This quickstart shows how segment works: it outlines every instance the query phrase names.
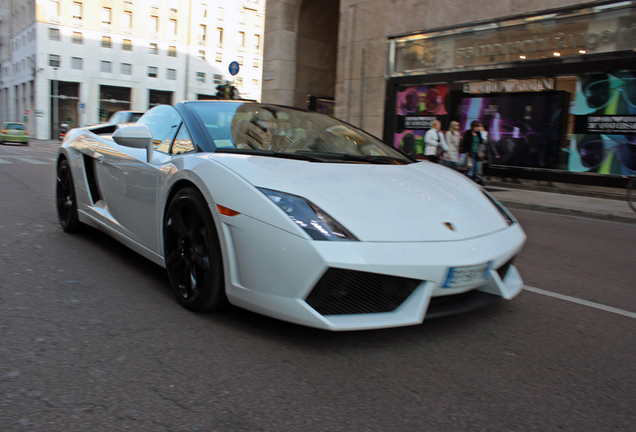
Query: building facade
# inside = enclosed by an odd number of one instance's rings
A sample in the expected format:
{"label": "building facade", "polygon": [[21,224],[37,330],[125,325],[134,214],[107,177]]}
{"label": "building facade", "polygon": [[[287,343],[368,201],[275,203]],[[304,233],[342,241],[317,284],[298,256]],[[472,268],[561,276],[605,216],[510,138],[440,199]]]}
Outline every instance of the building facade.
{"label": "building facade", "polygon": [[445,130],[451,121],[458,121],[463,132],[476,119],[489,130],[490,141],[488,155],[491,172],[512,177],[538,175],[558,181],[562,173],[597,184],[636,172],[636,6],[633,1],[599,1],[537,0],[532,2],[456,0],[444,3],[409,0],[384,1],[380,0],[269,0],[267,6],[263,100],[311,108],[315,99],[333,100],[335,116],[366,129],[406,152],[414,152],[433,119],[440,119]]}
{"label": "building facade", "polygon": [[[265,0],[0,0],[0,121],[25,121],[32,135],[39,139],[47,139],[54,136],[57,124],[64,123],[74,127],[106,121],[113,112],[120,110],[144,111],[153,106],[185,100],[215,98],[217,85],[230,81],[239,89],[241,98],[259,100],[261,91],[263,30]],[[232,77],[228,66],[235,61],[240,65],[238,73]]]}

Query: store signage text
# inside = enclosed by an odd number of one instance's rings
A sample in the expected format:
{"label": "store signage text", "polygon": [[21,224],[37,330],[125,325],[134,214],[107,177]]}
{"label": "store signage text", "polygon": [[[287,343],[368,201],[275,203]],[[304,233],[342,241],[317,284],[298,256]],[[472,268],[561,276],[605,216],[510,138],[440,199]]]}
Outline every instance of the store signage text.
{"label": "store signage text", "polygon": [[528,39],[501,43],[475,44],[471,46],[456,48],[455,55],[457,59],[468,58],[488,57],[512,54],[528,54],[537,52],[568,49],[584,49],[590,51],[596,50],[599,46],[613,44],[620,42],[636,42],[636,24],[629,28],[623,27],[617,30],[608,30],[574,34],[557,33],[550,37],[541,37],[535,36]]}
{"label": "store signage text", "polygon": [[632,134],[636,133],[636,116],[600,116],[591,115],[587,116],[576,116],[574,132],[578,134],[600,133],[603,134]]}
{"label": "store signage text", "polygon": [[554,78],[542,78],[540,79],[512,80],[475,82],[465,83],[463,87],[464,93],[500,93],[513,92],[536,91],[554,90]]}

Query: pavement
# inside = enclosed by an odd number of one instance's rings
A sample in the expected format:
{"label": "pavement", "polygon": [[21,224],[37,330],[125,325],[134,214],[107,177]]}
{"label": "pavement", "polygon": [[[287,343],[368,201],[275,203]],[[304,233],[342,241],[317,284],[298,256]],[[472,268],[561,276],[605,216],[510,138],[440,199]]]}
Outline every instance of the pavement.
{"label": "pavement", "polygon": [[636,213],[629,206],[626,200],[626,190],[621,189],[565,184],[537,184],[537,182],[527,182],[509,183],[495,179],[485,180],[485,188],[503,204],[510,209],[517,209],[532,210],[574,216],[636,224]]}

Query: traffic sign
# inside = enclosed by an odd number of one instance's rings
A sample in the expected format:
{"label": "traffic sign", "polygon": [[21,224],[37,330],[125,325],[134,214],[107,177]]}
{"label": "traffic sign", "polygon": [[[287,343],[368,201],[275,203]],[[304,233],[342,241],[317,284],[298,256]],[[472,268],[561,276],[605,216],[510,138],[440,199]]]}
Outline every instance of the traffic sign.
{"label": "traffic sign", "polygon": [[79,108],[83,109],[84,107],[85,109],[85,103],[79,103]]}
{"label": "traffic sign", "polygon": [[29,115],[30,113],[30,111],[26,109],[24,111],[24,115]]}
{"label": "traffic sign", "polygon": [[232,76],[234,76],[238,74],[239,70],[239,65],[237,61],[234,61],[229,64],[229,71]]}

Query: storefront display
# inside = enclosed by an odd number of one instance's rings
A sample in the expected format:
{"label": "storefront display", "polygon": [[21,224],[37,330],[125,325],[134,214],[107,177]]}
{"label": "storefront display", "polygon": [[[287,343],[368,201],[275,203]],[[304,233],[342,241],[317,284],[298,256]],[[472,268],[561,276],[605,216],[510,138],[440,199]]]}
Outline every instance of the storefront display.
{"label": "storefront display", "polygon": [[484,124],[491,138],[486,156],[492,170],[500,167],[510,174],[510,169],[569,172],[614,175],[632,175],[636,173],[636,73],[633,59],[636,46],[636,7],[630,2],[600,3],[543,12],[534,16],[521,16],[500,21],[397,37],[390,40],[390,76],[387,87],[388,110],[385,119],[385,139],[409,154],[417,155],[424,151],[423,137],[434,119],[440,120],[445,131],[451,121],[458,121],[463,133],[474,119]]}

